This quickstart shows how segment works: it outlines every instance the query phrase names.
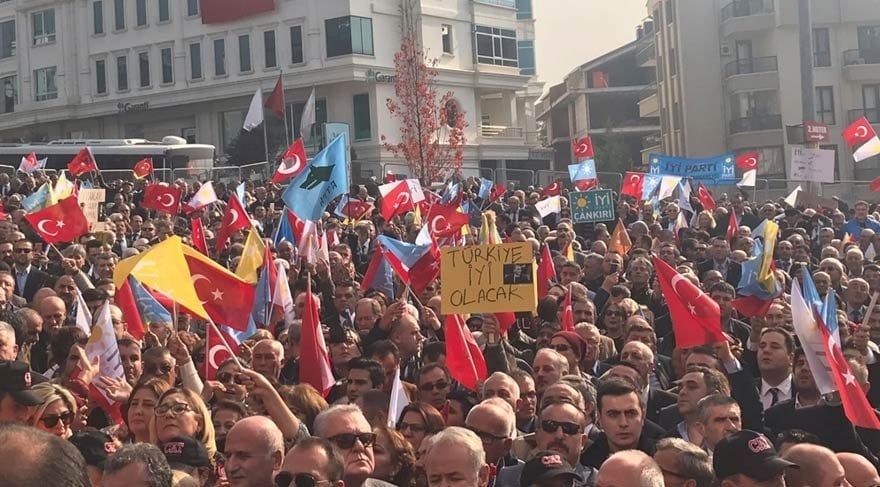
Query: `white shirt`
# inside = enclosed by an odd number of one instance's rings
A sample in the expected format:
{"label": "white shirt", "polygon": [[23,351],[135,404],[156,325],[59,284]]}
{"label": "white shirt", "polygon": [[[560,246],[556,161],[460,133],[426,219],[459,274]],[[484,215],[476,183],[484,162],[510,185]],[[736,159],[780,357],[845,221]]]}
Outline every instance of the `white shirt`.
{"label": "white shirt", "polygon": [[[777,403],[783,401],[787,400],[792,398],[792,378],[790,374],[780,384],[776,386],[778,399]],[[768,384],[762,377],[761,384],[761,398],[764,410],[770,408],[773,402],[773,395],[771,389],[775,387]]]}

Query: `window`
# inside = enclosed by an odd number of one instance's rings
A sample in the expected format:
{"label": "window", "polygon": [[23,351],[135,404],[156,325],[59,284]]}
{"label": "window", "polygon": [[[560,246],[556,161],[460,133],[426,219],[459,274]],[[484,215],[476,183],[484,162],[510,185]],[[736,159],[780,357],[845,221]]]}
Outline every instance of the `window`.
{"label": "window", "polygon": [[[300,133],[300,124],[303,110],[305,106],[305,101],[289,104],[290,108],[286,110],[288,117],[288,125],[293,128],[294,134],[298,137],[303,136],[306,140],[313,135],[318,136],[322,135],[323,131],[323,124],[327,122],[327,106],[326,99],[316,99],[315,104],[315,119],[316,123],[311,127],[311,133],[304,136]],[[241,129],[241,124],[239,124],[238,129]]]}
{"label": "window", "polygon": [[240,35],[238,38],[239,56],[240,72],[248,72],[252,71],[250,47],[250,39],[249,35]]}
{"label": "window", "polygon": [[202,72],[201,49],[200,43],[194,43],[189,46],[190,57],[191,79],[201,79],[203,75]]}
{"label": "window", "polygon": [[7,58],[15,56],[16,52],[16,41],[15,20],[10,20],[5,22],[0,23],[0,58]]}
{"label": "window", "polygon": [[872,85],[863,85],[863,104],[865,116],[873,123],[880,123],[880,84],[874,84]]}
{"label": "window", "polygon": [[353,96],[354,130],[354,138],[358,140],[371,139],[371,120],[369,94],[358,94]]}
{"label": "window", "polygon": [[516,0],[517,18],[522,20],[533,19],[532,0]]}
{"label": "window", "polygon": [[226,62],[225,43],[225,39],[216,39],[213,41],[214,53],[214,62],[215,76],[219,76],[226,75]]}
{"label": "window", "polygon": [[673,119],[673,125],[672,130],[681,130],[682,128],[681,113],[680,106],[678,102],[673,102],[673,111],[672,115]]}
{"label": "window", "polygon": [[9,76],[0,79],[0,96],[2,96],[2,104],[0,104],[0,113],[13,113],[17,99],[17,80],[16,76]]}
{"label": "window", "polygon": [[373,55],[372,19],[363,17],[350,16],[325,20],[327,52],[327,57],[333,57],[342,55],[353,54]]}
{"label": "window", "polygon": [[264,45],[265,67],[268,68],[273,68],[277,66],[276,46],[275,39],[275,30],[264,31]]}
{"label": "window", "polygon": [[830,34],[828,28],[813,28],[813,41],[814,67],[827,67],[831,66]]}
{"label": "window", "polygon": [[516,31],[504,29],[476,25],[475,28],[475,42],[477,50],[477,63],[500,65],[505,66],[518,67]]}
{"label": "window", "polygon": [[50,67],[37,70],[34,72],[35,86],[35,101],[42,101],[56,99],[58,95],[55,77],[56,77],[56,67]]}
{"label": "window", "polygon": [[170,21],[169,0],[158,0],[159,22],[165,22]]}
{"label": "window", "polygon": [[302,25],[290,26],[291,59],[291,64],[300,64],[304,62],[304,58],[302,34]]}
{"label": "window", "polygon": [[520,74],[532,76],[536,74],[535,52],[533,40],[528,40],[526,41],[518,41],[518,59],[520,70]]}
{"label": "window", "polygon": [[96,94],[107,94],[106,71],[106,62],[103,60],[96,60],[95,63],[96,89]]}
{"label": "window", "polygon": [[832,86],[822,86],[820,87],[816,87],[816,111],[817,121],[830,125],[835,125],[836,123],[833,88]]}
{"label": "window", "polygon": [[168,84],[173,83],[173,69],[172,48],[162,48],[160,51],[160,57],[162,68],[162,84]]}
{"label": "window", "polygon": [[94,27],[93,31],[96,35],[105,33],[104,32],[103,0],[98,0],[93,2],[93,21]]}
{"label": "window", "polygon": [[667,25],[672,24],[674,17],[674,0],[666,0],[665,7],[665,16]]}
{"label": "window", "polygon": [[199,15],[199,0],[187,0],[187,16],[195,16]]}
{"label": "window", "polygon": [[33,34],[33,45],[42,45],[54,42],[56,38],[55,21],[55,16],[54,9],[45,10],[43,11],[32,13]]}
{"label": "window", "polygon": [[127,56],[120,56],[116,58],[117,86],[117,90],[121,92],[129,90],[128,79],[127,60]]}
{"label": "window", "polygon": [[442,47],[443,53],[452,54],[453,50],[452,41],[452,26],[444,23],[441,27]]}
{"label": "window", "polygon": [[857,34],[859,50],[865,51],[880,50],[880,26],[862,26],[858,28]]}
{"label": "window", "polygon": [[149,87],[151,83],[150,68],[149,52],[139,52],[138,55],[139,77],[139,87]]}
{"label": "window", "polygon": [[143,26],[147,25],[147,11],[146,0],[136,0],[136,20],[137,26]]}
{"label": "window", "polygon": [[669,70],[670,76],[675,76],[678,72],[677,60],[676,49],[674,48],[670,48],[670,53],[668,58],[669,64]]}
{"label": "window", "polygon": [[125,29],[125,0],[114,0],[114,29],[118,31]]}

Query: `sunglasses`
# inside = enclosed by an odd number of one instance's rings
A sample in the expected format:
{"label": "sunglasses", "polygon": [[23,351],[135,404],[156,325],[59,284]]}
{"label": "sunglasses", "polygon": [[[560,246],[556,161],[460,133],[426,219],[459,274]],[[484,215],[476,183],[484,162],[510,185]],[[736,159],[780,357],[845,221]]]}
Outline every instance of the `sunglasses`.
{"label": "sunglasses", "polygon": [[541,423],[542,430],[547,433],[555,433],[560,427],[565,435],[574,435],[581,432],[581,427],[577,424],[569,422],[561,422],[550,420],[543,420]]}
{"label": "sunglasses", "polygon": [[404,432],[408,429],[414,432],[418,433],[425,432],[427,428],[423,425],[414,423],[408,423],[400,421],[397,426],[398,431]]}
{"label": "sunglasses", "polygon": [[240,384],[242,383],[241,374],[237,374],[228,372],[217,374],[217,380],[221,383],[225,384],[229,384],[233,383]]}
{"label": "sunglasses", "polygon": [[46,428],[51,428],[55,427],[60,420],[66,427],[70,425],[74,417],[74,413],[69,411],[58,415],[43,416],[40,420]]}
{"label": "sunglasses", "polygon": [[550,348],[557,351],[562,353],[567,352],[571,350],[571,346],[567,344],[562,344],[552,345],[552,344],[548,347]]}
{"label": "sunglasses", "polygon": [[303,473],[294,474],[289,472],[282,471],[277,474],[274,480],[275,487],[288,487],[292,486],[299,487],[313,487],[317,485],[331,482],[328,480],[319,480],[311,474]]}
{"label": "sunglasses", "polygon": [[17,253],[31,253],[32,251],[32,249],[22,248],[18,248],[13,250]]}
{"label": "sunglasses", "polygon": [[329,438],[327,439],[342,449],[347,450],[352,448],[358,439],[364,447],[368,447],[374,443],[377,435],[373,433],[369,432],[367,433],[342,433]]}
{"label": "sunglasses", "polygon": [[442,380],[435,383],[426,383],[419,386],[419,390],[426,392],[432,392],[435,388],[439,390],[445,389],[449,387],[449,383]]}

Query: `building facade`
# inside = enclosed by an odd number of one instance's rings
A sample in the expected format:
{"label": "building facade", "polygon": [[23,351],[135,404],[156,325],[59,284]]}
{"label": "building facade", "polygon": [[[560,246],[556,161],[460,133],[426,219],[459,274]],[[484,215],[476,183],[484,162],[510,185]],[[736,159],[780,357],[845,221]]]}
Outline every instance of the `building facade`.
{"label": "building facade", "polygon": [[[382,147],[381,136],[396,142],[400,127],[385,108],[386,99],[394,96],[394,55],[401,43],[400,0],[275,0],[275,10],[223,24],[203,24],[198,0],[8,0],[0,3],[0,80],[5,96],[0,115],[0,139],[7,141],[34,141],[64,138],[143,138],[157,140],[167,135],[181,136],[192,142],[214,144],[223,155],[238,137],[250,99],[258,87],[267,95],[281,75],[285,89],[286,113],[290,134],[298,137],[300,113],[313,87],[316,91],[316,121],[349,124],[354,158],[352,167],[355,180],[378,175],[383,171],[406,173],[403,161],[394,161]],[[535,65],[534,28],[530,0],[415,0],[418,34],[429,56],[437,59],[438,92],[454,91],[455,108],[464,111],[466,119],[465,173],[476,173],[481,166],[491,168],[539,164],[548,153],[539,150],[533,107],[542,90]]]}

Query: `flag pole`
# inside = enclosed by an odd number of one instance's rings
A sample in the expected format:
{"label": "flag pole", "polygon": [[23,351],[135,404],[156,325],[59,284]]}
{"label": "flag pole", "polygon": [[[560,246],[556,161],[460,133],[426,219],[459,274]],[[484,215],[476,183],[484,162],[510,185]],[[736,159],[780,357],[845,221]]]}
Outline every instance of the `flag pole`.
{"label": "flag pole", "polygon": [[288,125],[287,117],[287,113],[286,99],[284,91],[283,80],[283,69],[279,75],[279,84],[281,87],[281,93],[283,110],[284,114],[283,119],[285,131],[285,138],[288,148],[291,144],[291,136]]}
{"label": "flag pole", "polygon": [[241,363],[236,355],[232,353],[232,349],[219,329],[212,319],[208,316],[208,324],[212,327],[223,344],[227,349],[232,357],[235,363],[242,369],[249,369],[246,367]]}

